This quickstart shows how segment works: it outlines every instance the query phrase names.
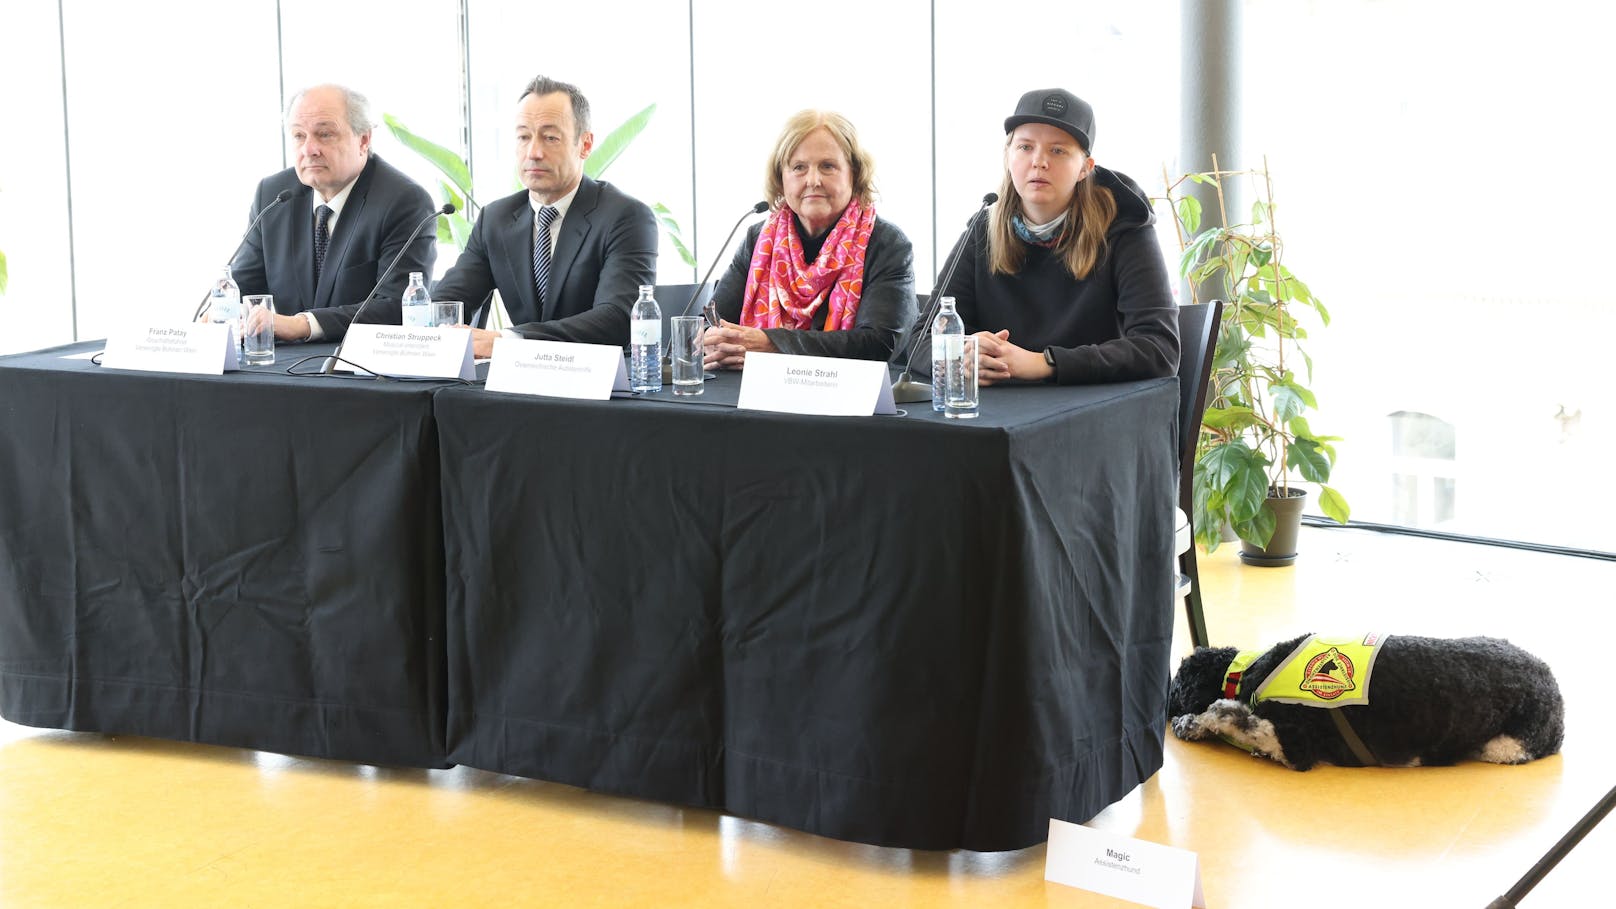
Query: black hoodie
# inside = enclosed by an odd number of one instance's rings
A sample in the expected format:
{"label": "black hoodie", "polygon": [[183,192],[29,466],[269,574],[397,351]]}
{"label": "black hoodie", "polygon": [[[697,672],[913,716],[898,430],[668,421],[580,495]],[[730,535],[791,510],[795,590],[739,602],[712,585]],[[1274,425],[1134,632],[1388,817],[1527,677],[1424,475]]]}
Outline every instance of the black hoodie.
{"label": "black hoodie", "polygon": [[1177,314],[1163,257],[1153,227],[1155,218],[1150,202],[1134,181],[1119,172],[1096,166],[1093,177],[1116,198],[1117,214],[1108,232],[1105,253],[1086,279],[1075,279],[1053,249],[1030,245],[1018,275],[992,275],[988,265],[987,212],[980,213],[974,222],[975,240],[961,255],[961,261],[945,295],[953,296],[968,332],[1009,330],[1009,342],[1032,351],[1052,350],[1056,365],[1056,381],[1062,384],[1086,384],[1175,376],[1179,361]]}

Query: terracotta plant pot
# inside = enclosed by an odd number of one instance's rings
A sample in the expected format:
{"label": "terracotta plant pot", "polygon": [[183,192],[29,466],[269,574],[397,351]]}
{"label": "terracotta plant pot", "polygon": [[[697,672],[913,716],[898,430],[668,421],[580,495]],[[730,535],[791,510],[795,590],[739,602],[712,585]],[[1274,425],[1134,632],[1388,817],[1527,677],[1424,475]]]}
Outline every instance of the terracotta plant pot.
{"label": "terracotta plant pot", "polygon": [[1272,489],[1262,507],[1272,512],[1275,518],[1275,530],[1267,547],[1258,547],[1242,539],[1240,557],[1245,564],[1266,567],[1281,567],[1293,564],[1297,555],[1297,543],[1301,516],[1307,497],[1306,490],[1291,488],[1287,497],[1280,497],[1278,490]]}

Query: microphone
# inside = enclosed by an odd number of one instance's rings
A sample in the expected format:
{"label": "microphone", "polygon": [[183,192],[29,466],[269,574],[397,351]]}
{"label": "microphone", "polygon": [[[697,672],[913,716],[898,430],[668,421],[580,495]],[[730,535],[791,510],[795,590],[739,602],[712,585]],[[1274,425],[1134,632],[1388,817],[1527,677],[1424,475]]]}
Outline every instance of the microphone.
{"label": "microphone", "polygon": [[[232,261],[245,245],[251,233],[258,225],[268,212],[289,199],[292,195],[292,190],[284,189],[277,194],[275,198],[258,213],[242,236],[235,250],[227,260],[227,264]],[[211,288],[204,295],[192,318],[193,322],[200,318],[210,300],[212,292]]]}
{"label": "microphone", "polygon": [[[708,269],[681,313],[681,315],[688,316],[701,298],[716,267],[723,259],[729,245],[742,223],[751,216],[768,210],[768,203],[760,200],[744,213],[735,223]],[[709,327],[716,327],[720,324],[715,308],[710,302],[701,310]],[[663,358],[663,378],[665,383],[672,381],[671,353]]]}
{"label": "microphone", "polygon": [[[717,265],[722,261],[730,243],[741,224],[750,216],[768,211],[767,201],[759,201],[737,220],[696,290],[691,299],[687,304],[682,315],[689,315],[692,308],[701,297]],[[717,327],[719,321],[715,310],[710,306],[704,306],[703,311],[710,326]]]}
{"label": "microphone", "polygon": [[[387,279],[412,244],[428,224],[441,215],[452,215],[457,209],[452,203],[446,203],[439,209],[435,210],[419,222],[371,290],[355,312],[349,326],[357,324],[364,310],[375,297],[380,287]],[[340,358],[347,337],[345,332],[343,339],[327,359],[321,370],[321,374],[329,375],[333,372],[335,364]]]}
{"label": "microphone", "polygon": [[913,403],[930,402],[932,398],[932,384],[919,382],[910,376],[915,357],[919,351],[923,328],[929,333],[929,329],[960,260],[962,252],[971,241],[976,218],[984,210],[998,200],[997,193],[990,192],[985,195],[979,208],[968,220],[966,236],[961,240],[945,270],[942,278],[934,287],[930,304],[924,318],[917,324],[916,335],[903,372],[892,388],[895,403]]}

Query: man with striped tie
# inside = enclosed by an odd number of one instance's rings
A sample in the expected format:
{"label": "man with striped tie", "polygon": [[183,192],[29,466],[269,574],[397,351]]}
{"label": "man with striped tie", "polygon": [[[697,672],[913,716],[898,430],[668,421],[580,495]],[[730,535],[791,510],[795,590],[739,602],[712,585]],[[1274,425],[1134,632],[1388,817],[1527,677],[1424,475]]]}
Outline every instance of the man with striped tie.
{"label": "man with striped tie", "polygon": [[655,283],[658,236],[656,220],[649,207],[608,183],[584,176],[583,163],[593,148],[588,101],[576,87],[539,75],[528,84],[520,97],[514,124],[515,152],[519,177],[526,189],[484,207],[464,252],[432,292],[433,300],[458,300],[478,311],[473,347],[478,358],[490,357],[494,339],[502,334],[533,339],[624,345],[628,341],[629,311],[640,285]]}

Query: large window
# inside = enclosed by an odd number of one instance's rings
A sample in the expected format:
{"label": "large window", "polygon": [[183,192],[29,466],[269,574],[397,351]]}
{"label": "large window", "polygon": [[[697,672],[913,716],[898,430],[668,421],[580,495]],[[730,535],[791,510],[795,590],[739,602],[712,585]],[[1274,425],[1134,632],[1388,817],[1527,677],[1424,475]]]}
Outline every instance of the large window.
{"label": "large window", "polygon": [[1289,262],[1331,309],[1335,321],[1310,340],[1320,406],[1313,428],[1344,436],[1335,483],[1352,502],[1354,519],[1616,552],[1616,535],[1599,503],[1602,455],[1616,448],[1616,404],[1601,349],[1616,332],[1616,310],[1598,272],[1604,260],[1603,158],[1616,132],[1589,101],[1608,80],[1606,42],[1616,18],[1608,8],[1555,0],[1522,7],[1497,3],[1437,4],[1380,0],[1250,0],[1244,10],[1245,149],[1250,162],[1268,155]]}

